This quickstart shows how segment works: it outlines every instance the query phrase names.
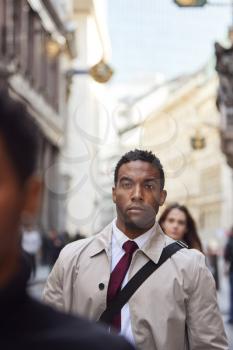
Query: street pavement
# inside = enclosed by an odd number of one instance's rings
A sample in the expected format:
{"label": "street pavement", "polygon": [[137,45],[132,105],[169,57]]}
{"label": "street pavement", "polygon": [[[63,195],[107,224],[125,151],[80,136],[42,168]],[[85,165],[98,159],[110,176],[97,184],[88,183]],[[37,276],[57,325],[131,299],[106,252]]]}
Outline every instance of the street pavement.
{"label": "street pavement", "polygon": [[[218,302],[223,319],[226,332],[228,337],[229,343],[229,350],[233,350],[233,325],[229,325],[227,322],[228,317],[229,301],[229,290],[228,279],[223,273],[223,265],[221,261],[219,262],[220,272],[220,288],[217,294],[218,298]],[[30,282],[29,293],[35,297],[40,300],[45,283],[47,277],[49,273],[49,268],[46,266],[39,266],[36,276],[35,280]]]}

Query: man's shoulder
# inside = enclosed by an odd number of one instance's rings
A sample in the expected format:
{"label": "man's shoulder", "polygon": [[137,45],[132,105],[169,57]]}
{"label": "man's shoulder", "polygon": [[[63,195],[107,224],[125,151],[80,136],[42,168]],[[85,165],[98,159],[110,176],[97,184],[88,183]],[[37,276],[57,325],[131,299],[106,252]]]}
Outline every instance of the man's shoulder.
{"label": "man's shoulder", "polygon": [[[196,249],[189,249],[185,247],[184,247],[171,256],[171,261],[183,270],[193,271],[193,269],[201,268],[202,267],[206,268],[206,261],[205,257],[203,253]],[[176,242],[176,241],[169,237],[165,235],[166,245],[169,245]]]}
{"label": "man's shoulder", "polygon": [[183,248],[181,249],[172,256],[170,260],[170,267],[172,267],[172,270],[176,277],[180,278],[182,282],[184,289],[187,291],[188,295],[198,286],[199,289],[203,286],[199,282],[199,280],[203,280],[207,279],[210,280],[214,280],[206,264],[206,259],[203,253],[199,251],[200,250]]}
{"label": "man's shoulder", "polygon": [[62,250],[60,254],[59,259],[63,261],[66,261],[79,256],[84,250],[95,245],[97,241],[98,241],[103,238],[106,233],[110,233],[109,232],[111,225],[108,225],[102,230],[98,233],[92,236],[67,244]]}
{"label": "man's shoulder", "polygon": [[208,278],[212,279],[212,276],[206,264],[206,258],[203,253],[196,249],[190,249],[184,248],[179,250],[176,254],[173,255],[171,260],[176,267],[178,272],[184,279],[188,284],[190,286],[197,285],[199,278]]}
{"label": "man's shoulder", "polygon": [[[205,265],[205,257],[203,253],[196,249],[190,249],[185,247],[181,249],[171,257],[174,259],[182,262],[182,264],[183,266],[185,261],[186,264],[192,264],[194,263],[203,265],[204,263]],[[166,245],[167,246],[176,242],[175,240],[164,234]]]}
{"label": "man's shoulder", "polygon": [[186,264],[187,266],[195,264],[200,265],[205,265],[205,257],[203,253],[196,249],[181,248],[174,256],[174,257],[178,259],[182,262],[182,266]]}

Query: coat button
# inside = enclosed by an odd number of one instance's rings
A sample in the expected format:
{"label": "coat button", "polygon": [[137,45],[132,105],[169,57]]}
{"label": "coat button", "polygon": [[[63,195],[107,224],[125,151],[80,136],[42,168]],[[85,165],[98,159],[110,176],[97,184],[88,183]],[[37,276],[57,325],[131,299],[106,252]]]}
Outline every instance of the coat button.
{"label": "coat button", "polygon": [[100,283],[99,285],[99,289],[102,290],[106,287],[105,286],[104,283]]}

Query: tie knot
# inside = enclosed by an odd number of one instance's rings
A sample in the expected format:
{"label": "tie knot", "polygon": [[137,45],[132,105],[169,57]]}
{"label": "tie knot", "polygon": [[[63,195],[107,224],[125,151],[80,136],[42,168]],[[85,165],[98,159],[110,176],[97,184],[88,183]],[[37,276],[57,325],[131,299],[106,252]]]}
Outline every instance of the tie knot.
{"label": "tie knot", "polygon": [[127,254],[131,254],[131,256],[134,252],[134,251],[138,249],[138,246],[136,242],[129,240],[125,242],[122,247],[123,247],[123,248]]}

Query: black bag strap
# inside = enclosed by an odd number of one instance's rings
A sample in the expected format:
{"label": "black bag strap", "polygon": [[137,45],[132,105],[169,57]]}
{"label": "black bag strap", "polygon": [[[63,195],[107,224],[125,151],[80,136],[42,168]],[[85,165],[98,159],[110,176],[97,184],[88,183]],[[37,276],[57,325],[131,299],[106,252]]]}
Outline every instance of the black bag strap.
{"label": "black bag strap", "polygon": [[114,316],[119,313],[123,306],[127,303],[130,298],[145,280],[157,269],[169,258],[178,251],[183,248],[189,248],[186,244],[181,241],[177,241],[169,245],[164,248],[157,264],[156,264],[151,260],[144,265],[130,280],[126,285],[117,295],[107,307],[98,320],[105,323],[110,323]]}

